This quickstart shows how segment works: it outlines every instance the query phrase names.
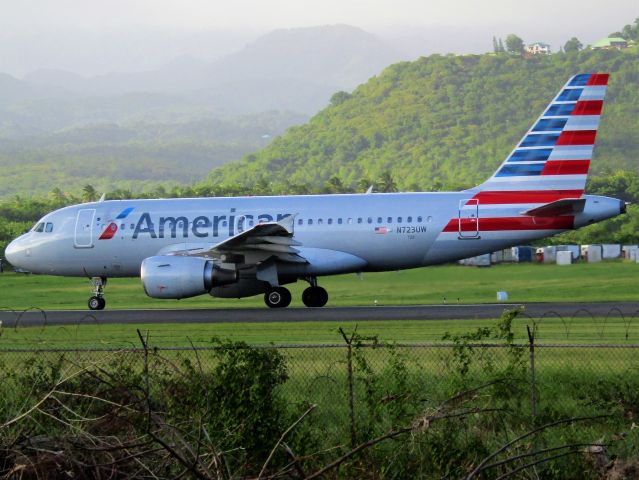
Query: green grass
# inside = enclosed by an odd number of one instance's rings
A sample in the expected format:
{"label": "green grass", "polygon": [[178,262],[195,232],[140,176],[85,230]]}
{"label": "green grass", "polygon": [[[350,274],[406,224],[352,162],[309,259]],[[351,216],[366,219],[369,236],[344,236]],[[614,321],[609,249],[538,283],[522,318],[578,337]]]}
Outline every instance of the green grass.
{"label": "green grass", "polygon": [[[531,264],[505,264],[482,268],[447,265],[396,272],[365,273],[361,279],[354,274],[322,278],[319,282],[330,292],[329,306],[373,305],[376,301],[381,305],[463,303],[485,303],[496,302],[496,291],[507,291],[511,302],[584,301],[639,301],[639,264],[616,261],[596,264],[577,264],[570,266]],[[0,274],[0,309],[20,310],[32,307],[44,309],[84,309],[92,287],[87,279],[13,274]],[[106,291],[109,309],[144,308],[193,308],[264,307],[262,296],[239,299],[218,299],[206,295],[184,300],[156,300],[145,296],[139,279],[110,279]],[[307,285],[304,281],[289,286],[293,295],[292,306],[301,306],[301,292]]]}
{"label": "green grass", "polygon": [[[281,345],[306,344],[343,344],[343,340],[338,330],[339,326],[348,332],[357,328],[357,332],[364,336],[376,336],[381,342],[414,343],[441,342],[445,333],[462,334],[473,331],[480,327],[495,326],[496,319],[423,321],[415,320],[343,322],[284,322],[262,323],[142,324],[138,325],[116,324],[101,324],[88,319],[77,325],[7,328],[0,330],[0,349],[21,348],[140,347],[136,329],[149,334],[149,343],[154,346],[208,346],[214,337],[236,340],[258,345],[276,344]],[[628,344],[639,343],[639,319],[603,318],[546,318],[537,321],[537,338],[539,343],[587,343]],[[532,318],[521,317],[515,320],[514,329],[517,342],[527,342],[527,325],[532,326]]]}

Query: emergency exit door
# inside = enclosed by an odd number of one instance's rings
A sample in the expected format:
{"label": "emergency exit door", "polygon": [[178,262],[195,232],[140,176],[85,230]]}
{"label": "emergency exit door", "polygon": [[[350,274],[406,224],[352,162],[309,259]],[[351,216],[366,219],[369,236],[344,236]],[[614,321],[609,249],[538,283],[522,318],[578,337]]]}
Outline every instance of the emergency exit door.
{"label": "emergency exit door", "polygon": [[93,234],[92,234],[94,226],[93,224],[96,210],[94,209],[83,209],[78,211],[75,228],[74,244],[75,248],[93,248]]}
{"label": "emergency exit door", "polygon": [[479,239],[479,199],[466,199],[459,202],[459,217],[458,230],[460,239]]}

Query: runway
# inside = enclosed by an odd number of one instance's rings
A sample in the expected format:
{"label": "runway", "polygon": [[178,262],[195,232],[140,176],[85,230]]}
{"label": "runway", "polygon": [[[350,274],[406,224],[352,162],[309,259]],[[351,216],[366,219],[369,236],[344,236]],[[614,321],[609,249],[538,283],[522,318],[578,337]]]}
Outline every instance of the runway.
{"label": "runway", "polygon": [[361,321],[406,320],[477,319],[498,318],[505,309],[524,306],[525,315],[533,318],[554,317],[570,318],[575,317],[619,317],[628,318],[639,317],[639,302],[607,302],[602,303],[549,303],[503,304],[379,306],[304,308],[271,309],[265,308],[209,309],[197,309],[185,310],[179,309],[159,310],[155,309],[90,311],[86,310],[54,310],[46,311],[34,309],[23,311],[0,310],[0,319],[3,327],[55,325],[100,324],[186,323],[308,322],[319,321]]}

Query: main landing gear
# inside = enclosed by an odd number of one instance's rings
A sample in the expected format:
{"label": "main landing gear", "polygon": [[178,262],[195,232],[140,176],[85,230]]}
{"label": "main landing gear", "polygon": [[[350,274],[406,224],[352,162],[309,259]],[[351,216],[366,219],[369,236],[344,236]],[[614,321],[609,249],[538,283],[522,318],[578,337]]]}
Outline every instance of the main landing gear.
{"label": "main landing gear", "polygon": [[93,296],[90,297],[88,301],[88,308],[91,310],[102,310],[105,308],[106,302],[104,298],[104,289],[106,285],[107,281],[107,277],[94,277],[91,279],[93,286]]}
{"label": "main landing gear", "polygon": [[321,307],[325,306],[328,300],[328,295],[327,291],[323,288],[317,285],[317,277],[310,277],[306,279],[309,282],[310,286],[304,290],[302,296],[302,300],[305,306],[310,307]]}
{"label": "main landing gear", "polygon": [[[305,306],[310,307],[321,307],[325,306],[328,300],[328,294],[325,289],[317,285],[317,281],[315,277],[311,277],[306,279],[311,285],[303,291],[302,300]],[[269,288],[264,295],[264,300],[266,305],[271,308],[284,308],[290,305],[291,299],[291,294],[289,290],[283,287],[279,286]]]}
{"label": "main landing gear", "polygon": [[264,300],[267,306],[271,308],[285,308],[290,304],[291,300],[291,294],[289,290],[283,287],[273,287],[266,291],[264,296]]}

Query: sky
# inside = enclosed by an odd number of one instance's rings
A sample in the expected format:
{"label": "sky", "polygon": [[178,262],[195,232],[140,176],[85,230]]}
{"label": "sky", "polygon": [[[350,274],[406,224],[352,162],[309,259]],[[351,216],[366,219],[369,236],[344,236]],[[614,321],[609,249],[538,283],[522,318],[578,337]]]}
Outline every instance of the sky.
{"label": "sky", "polygon": [[410,47],[422,41],[429,43],[425,48],[431,54],[434,48],[459,53],[476,53],[491,49],[493,35],[505,37],[508,33],[516,33],[526,40],[548,42],[557,47],[575,34],[584,43],[591,43],[639,17],[639,0],[537,0],[525,2],[518,0],[230,0],[56,0],[0,0],[0,71],[19,76],[38,68],[61,68],[88,75],[117,71],[144,70],[183,55],[209,59],[230,53],[260,35],[274,29],[336,24],[353,25]]}

